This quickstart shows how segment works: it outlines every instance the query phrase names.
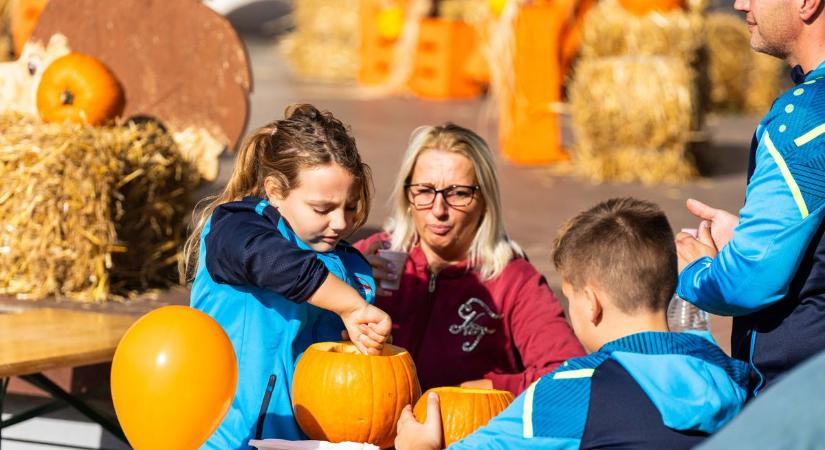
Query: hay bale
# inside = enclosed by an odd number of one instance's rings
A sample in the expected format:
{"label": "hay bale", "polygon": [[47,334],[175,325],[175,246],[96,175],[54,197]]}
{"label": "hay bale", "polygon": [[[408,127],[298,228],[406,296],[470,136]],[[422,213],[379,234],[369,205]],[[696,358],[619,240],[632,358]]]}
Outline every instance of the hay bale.
{"label": "hay bale", "polygon": [[12,56],[12,51],[10,29],[10,12],[11,0],[0,0],[0,62],[11,60]]}
{"label": "hay bale", "polygon": [[790,89],[789,80],[784,74],[785,63],[781,60],[765,54],[752,52],[752,58],[750,66],[747,72],[747,90],[745,94],[743,109],[747,112],[759,114],[767,114],[774,101],[786,87]]}
{"label": "hay bale", "polygon": [[352,81],[356,78],[359,65],[358,49],[359,13],[358,1],[348,0],[295,0],[293,16],[295,25],[295,31],[285,36],[278,44],[278,51],[285,59],[292,72],[298,77],[321,81]]}
{"label": "hay bale", "polygon": [[657,55],[666,55],[679,56],[688,62],[694,62],[701,41],[703,21],[701,15],[678,10],[665,13],[654,12],[642,17],[635,16],[623,9],[616,0],[603,0],[591,10],[584,24],[580,54],[581,59],[628,55],[636,56]]}
{"label": "hay bale", "polygon": [[685,155],[696,115],[697,105],[693,71],[682,58],[667,56],[648,56],[636,57],[625,56],[621,57],[582,59],[577,66],[574,79],[568,91],[576,141],[576,146],[572,156],[577,172],[593,180],[641,181],[647,183],[688,181],[696,176],[696,170],[692,160]]}
{"label": "hay bale", "polygon": [[710,109],[714,111],[766,113],[782,89],[782,61],[770,56],[753,51],[750,45],[750,34],[745,23],[740,17],[725,12],[718,12],[707,15],[706,24],[705,50],[707,61],[707,77]]}
{"label": "hay bale", "polygon": [[729,13],[715,13],[707,15],[706,24],[705,46],[707,61],[708,94],[711,109],[719,111],[740,111],[744,104],[748,87],[746,84],[747,72],[753,57],[753,52],[750,47],[750,35],[744,22],[739,18]]}
{"label": "hay bale", "polygon": [[87,302],[122,298],[137,290],[168,286],[174,282],[184,231],[185,218],[191,211],[190,192],[199,182],[197,172],[183,160],[172,138],[153,124],[118,127],[97,127],[41,123],[35,118],[18,114],[0,115],[0,196],[0,280],[0,293],[14,295],[22,299],[37,299],[52,295]]}

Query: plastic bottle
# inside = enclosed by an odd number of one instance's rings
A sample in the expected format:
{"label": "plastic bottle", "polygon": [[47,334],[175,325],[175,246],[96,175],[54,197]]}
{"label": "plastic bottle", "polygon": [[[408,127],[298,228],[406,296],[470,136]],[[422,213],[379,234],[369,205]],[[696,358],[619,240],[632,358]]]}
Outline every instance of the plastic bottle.
{"label": "plastic bottle", "polygon": [[667,312],[667,319],[670,330],[676,332],[689,331],[697,331],[710,332],[710,324],[708,312],[702,310],[674,294],[669,304]]}

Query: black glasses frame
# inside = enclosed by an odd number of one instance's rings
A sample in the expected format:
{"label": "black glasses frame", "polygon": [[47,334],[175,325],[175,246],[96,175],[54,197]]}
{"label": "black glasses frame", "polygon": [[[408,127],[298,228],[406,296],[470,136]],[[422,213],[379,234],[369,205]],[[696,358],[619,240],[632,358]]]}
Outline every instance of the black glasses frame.
{"label": "black glasses frame", "polygon": [[[476,192],[480,189],[480,185],[451,185],[441,189],[436,189],[431,185],[420,183],[413,184],[406,184],[404,187],[409,201],[416,207],[428,207],[433,205],[438,195],[441,194],[445,202],[448,205],[452,207],[467,207],[474,201]],[[452,204],[448,199],[448,192],[458,188],[472,189],[472,194],[467,204],[457,205]],[[409,189],[413,187],[425,187],[434,191],[432,202],[426,203],[416,203],[414,196]]]}

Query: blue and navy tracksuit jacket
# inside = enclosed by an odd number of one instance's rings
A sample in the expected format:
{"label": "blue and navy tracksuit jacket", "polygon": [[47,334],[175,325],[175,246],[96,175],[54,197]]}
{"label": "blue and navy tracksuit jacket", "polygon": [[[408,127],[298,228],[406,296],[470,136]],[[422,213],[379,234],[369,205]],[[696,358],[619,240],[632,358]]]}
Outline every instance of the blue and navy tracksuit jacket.
{"label": "blue and navy tracksuit jacket", "polygon": [[757,128],[751,148],[751,159],[745,203],[732,239],[713,259],[704,256],[680,272],[677,295],[714,314],[733,316],[732,355],[750,363],[753,368],[752,390],[755,395],[764,386],[776,380],[779,375],[825,348],[825,245],[823,220],[825,201],[825,61],[807,75],[796,72],[797,85],[779,98]]}
{"label": "blue and navy tracksuit jacket", "polygon": [[588,356],[569,360],[553,372],[542,377],[522,394],[504,411],[476,432],[451,446],[450,450],[481,449],[489,450],[621,448],[639,450],[674,450],[691,448],[736,416],[744,404],[747,395],[748,367],[745,363],[728,357],[714,344],[704,337],[690,333],[642,332],[613,341]]}
{"label": "blue and navy tracksuit jacket", "polygon": [[214,212],[202,232],[198,268],[191,294],[191,306],[207,313],[220,323],[232,342],[238,362],[239,375],[236,393],[229,411],[219,427],[202,448],[209,449],[247,449],[250,438],[306,439],[293,418],[290,393],[295,364],[304,350],[314,342],[340,340],[343,324],[337,315],[313,306],[306,302],[331,272],[352,286],[370,303],[374,297],[375,287],[370,266],[358,251],[344,243],[328,253],[314,252],[296,236],[274,208],[263,199],[250,197],[240,201],[221,205]]}

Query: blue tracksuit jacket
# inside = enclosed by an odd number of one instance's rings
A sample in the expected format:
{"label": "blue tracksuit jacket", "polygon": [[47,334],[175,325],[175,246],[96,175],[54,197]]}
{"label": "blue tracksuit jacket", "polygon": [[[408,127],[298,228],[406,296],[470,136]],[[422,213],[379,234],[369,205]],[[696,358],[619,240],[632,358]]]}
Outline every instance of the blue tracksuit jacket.
{"label": "blue tracksuit jacket", "polygon": [[728,357],[714,344],[704,337],[689,333],[642,332],[613,341],[588,356],[569,360],[553,372],[542,377],[522,394],[504,411],[475,433],[450,446],[451,450],[488,449],[514,450],[527,449],[576,449],[619,448],[639,450],[674,450],[691,448],[732,419],[741,410],[747,395],[748,365]]}
{"label": "blue tracksuit jacket", "polygon": [[344,243],[329,253],[315,253],[294,234],[274,208],[264,200],[250,197],[238,202],[227,203],[216,209],[202,233],[198,268],[191,295],[191,306],[207,313],[219,322],[230,338],[238,360],[239,376],[236,392],[230,409],[220,426],[202,448],[209,449],[247,449],[249,438],[305,439],[293,417],[290,394],[295,364],[304,350],[314,342],[340,340],[343,324],[337,315],[305,303],[331,272],[358,290],[369,303],[373,301],[375,288],[370,266],[358,251]]}
{"label": "blue tracksuit jacket", "polygon": [[807,75],[796,74],[797,85],[779,98],[757,128],[751,148],[751,164],[745,203],[732,239],[714,259],[702,258],[690,264],[680,274],[677,295],[714,314],[733,316],[732,353],[734,357],[751,363],[755,377],[752,384],[753,394],[774,381],[784,372],[825,348],[825,160],[825,61]]}

